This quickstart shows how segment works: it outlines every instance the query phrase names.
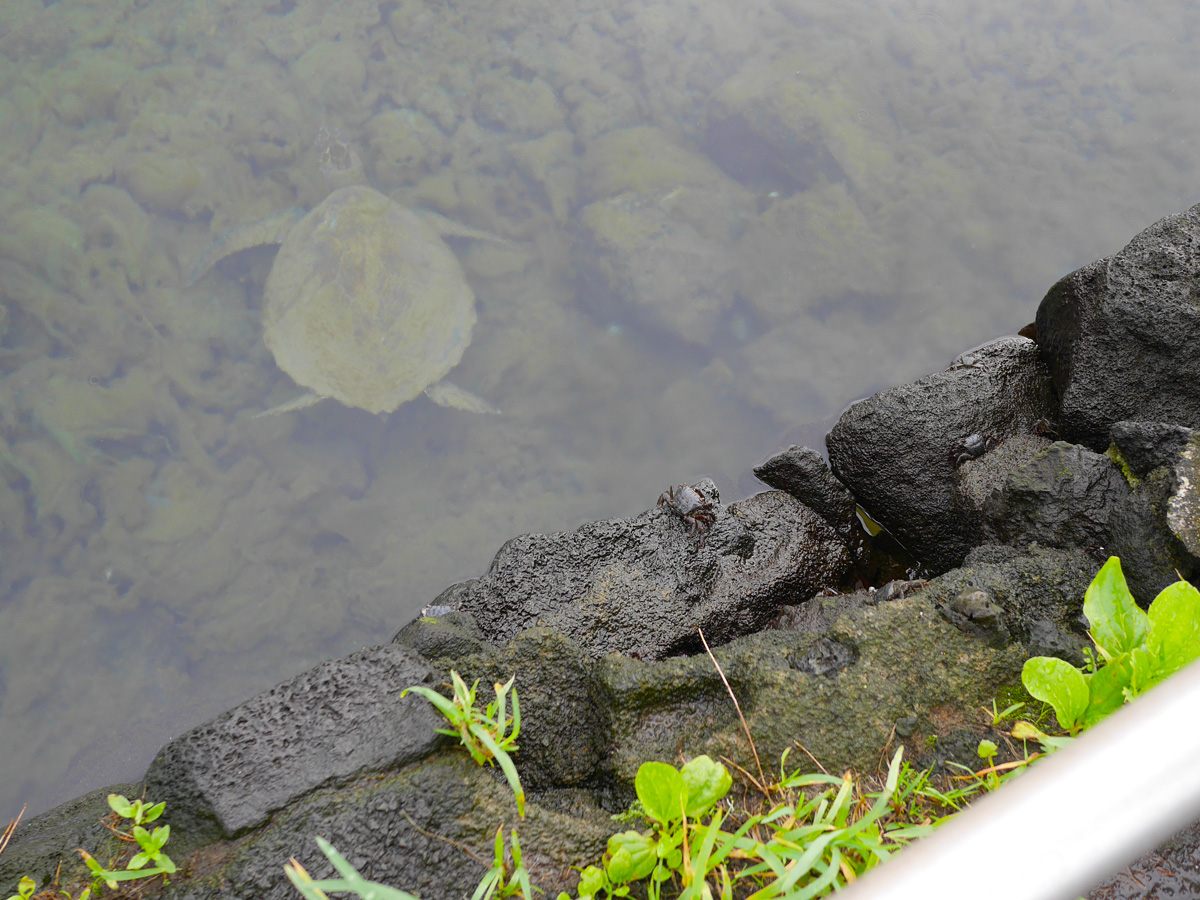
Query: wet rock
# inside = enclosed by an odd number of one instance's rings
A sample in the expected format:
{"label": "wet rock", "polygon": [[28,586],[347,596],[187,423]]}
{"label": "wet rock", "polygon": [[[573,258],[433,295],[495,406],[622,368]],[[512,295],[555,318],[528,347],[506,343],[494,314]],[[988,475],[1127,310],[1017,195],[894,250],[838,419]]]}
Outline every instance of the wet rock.
{"label": "wet rock", "polygon": [[1024,465],[1009,474],[1002,488],[991,496],[984,505],[985,530],[1001,542],[1013,544],[1034,542],[1058,548],[1077,547],[1092,549],[1107,547],[1111,542],[1111,527],[1116,507],[1129,493],[1129,488],[1121,474],[1108,457],[1059,440]]}
{"label": "wet rock", "polygon": [[488,648],[460,656],[450,655],[434,660],[437,665],[458,671],[468,684],[480,678],[480,697],[493,695],[487,686],[513,678],[522,713],[519,743],[521,751],[513,756],[526,791],[598,784],[604,771],[604,761],[611,739],[610,708],[604,688],[594,673],[595,663],[574,641],[551,629],[533,628],[520,634],[500,650]]}
{"label": "wet rock", "polygon": [[732,244],[755,212],[754,196],[695,151],[674,142],[663,130],[649,127],[619,128],[590,142],[582,166],[580,193],[585,206],[578,213],[579,230],[575,261],[586,282],[579,299],[604,323],[633,316],[654,329],[666,332],[692,345],[710,346],[726,336],[736,295]]}
{"label": "wet rock", "polygon": [[753,186],[790,194],[827,183],[834,184],[846,180],[846,175],[831,149],[842,145],[822,120],[826,108],[815,95],[796,82],[797,60],[784,59],[767,62],[753,58],[742,69],[724,82],[712,96],[702,146],[729,175]]}
{"label": "wet rock", "polygon": [[1053,549],[1037,545],[1022,549],[999,544],[986,544],[969,553],[963,566],[931,581],[927,593],[945,619],[982,642],[1008,640],[1025,643],[1031,655],[1056,655],[1082,666],[1082,648],[1089,645],[1082,610],[1084,595],[1101,562],[1079,549]]}
{"label": "wet rock", "polygon": [[823,457],[810,447],[793,446],[771,457],[753,470],[758,479],[773,488],[784,491],[823,516],[832,527],[845,537],[853,530],[856,513],[856,502],[848,489],[834,477]]}
{"label": "wet rock", "polygon": [[424,658],[431,660],[441,657],[461,657],[472,653],[483,652],[486,646],[481,629],[469,614],[448,606],[441,606],[434,604],[422,611],[422,615],[410,622],[393,637],[393,642],[408,647]]}
{"label": "wet rock", "polygon": [[1130,421],[1124,420],[1113,424],[1110,430],[1110,436],[1121,457],[1134,476],[1141,477],[1159,466],[1174,464],[1178,455],[1185,447],[1193,433],[1191,428],[1159,422]]}
{"label": "wet rock", "polygon": [[[910,384],[885,390],[847,408],[826,439],[833,473],[847,486],[865,509],[935,573],[955,567],[982,538],[982,517],[977,500],[961,492],[956,464],[966,438],[975,433],[987,435],[998,445],[1012,436],[1033,434],[1037,422],[1053,414],[1049,375],[1032,340],[1009,336],[960,356],[948,369]],[[963,466],[978,466],[988,461],[990,454]]]}
{"label": "wet rock", "polygon": [[1193,558],[1200,557],[1200,436],[1193,435],[1180,454],[1174,470],[1176,489],[1169,502],[1167,518],[1171,531],[1182,543]]}
{"label": "wet rock", "polygon": [[1120,253],[1085,266],[1060,280],[1043,298],[1035,318],[1038,343],[1061,401],[1060,436],[1101,451],[1107,446],[1112,423],[1135,418],[1187,426],[1200,422],[1200,341],[1200,316],[1196,315],[1197,273],[1200,269],[1200,208],[1198,204],[1185,212],[1162,219],[1134,238]]}
{"label": "wet rock", "polygon": [[1004,623],[1004,611],[987,592],[980,589],[968,589],[959,593],[947,604],[938,609],[944,617],[962,632],[980,637],[993,646],[1002,647],[1010,643],[1011,637]]}
{"label": "wet rock", "polygon": [[802,653],[795,651],[786,657],[791,668],[816,676],[831,676],[854,664],[857,658],[857,653],[853,647],[827,637],[823,637]]}
{"label": "wet rock", "polygon": [[[111,812],[106,799],[110,793],[117,793],[131,799],[142,795],[142,785],[134,783],[114,785],[90,792],[39,815],[21,821],[0,857],[0,893],[16,892],[19,880],[25,876],[32,877],[42,889],[55,882],[55,877],[64,863],[69,865],[77,861],[76,848],[89,848],[98,855],[114,838],[100,820]],[[171,821],[168,815],[163,821]]]}
{"label": "wet rock", "polygon": [[878,218],[860,207],[857,197],[843,184],[822,183],[793,196],[775,200],[752,221],[734,248],[737,260],[737,290],[764,322],[780,325],[806,311],[812,314],[801,320],[806,324],[824,319],[829,310],[851,303],[869,306],[894,293],[898,261],[896,247],[885,240]]}
{"label": "wet rock", "polygon": [[[696,629],[703,628],[710,644],[719,644],[762,627],[782,606],[804,602],[825,586],[837,584],[850,567],[849,550],[823,518],[786,494],[771,491],[727,506],[714,505],[715,524],[703,531],[700,544],[689,525],[666,508],[655,508],[637,516],[590,523],[572,532],[527,535],[510,540],[500,550],[487,573],[470,585],[460,603],[478,621],[488,641],[503,642],[530,626],[553,627],[577,642],[592,656],[618,652],[647,660],[700,650]],[[717,499],[716,486],[709,481],[696,485],[706,496]]]}
{"label": "wet rock", "polygon": [[[1018,684],[1025,653],[1019,644],[995,647],[973,635],[962,634],[937,613],[932,587],[886,604],[868,605],[866,592],[819,600],[826,608],[812,623],[814,630],[771,630],[738,639],[713,651],[739,702],[765,768],[797,740],[831,771],[872,769],[898,718],[913,716],[910,753],[938,731],[934,711],[955,710],[955,719],[970,720],[974,706],[988,704],[999,686]],[[615,778],[631,784],[641,761],[707,753],[754,771],[754,760],[730,698],[713,664],[704,656],[674,658],[651,664],[611,655],[598,662],[597,672],[611,698],[614,748],[610,763]]]}
{"label": "wet rock", "polygon": [[320,787],[343,782],[361,773],[395,767],[426,756],[447,739],[433,732],[444,721],[425,699],[413,694],[401,700],[400,693],[411,685],[439,683],[442,677],[414,652],[397,644],[366,649],[320,665],[249,700],[167,744],[151,764],[144,780],[147,797],[166,802],[178,835],[198,845],[217,837],[230,837],[265,822],[270,814]]}
{"label": "wet rock", "polygon": [[333,868],[315,844],[314,835],[324,836],[368,879],[400,887],[426,900],[458,900],[471,894],[487,870],[497,827],[503,825],[506,837],[515,825],[532,882],[549,896],[574,887],[578,877],[569,866],[599,858],[614,827],[593,803],[590,815],[569,816],[549,811],[530,801],[525,819],[519,819],[511,790],[505,782],[458,750],[447,750],[393,772],[361,777],[339,789],[320,789],[290,805],[263,828],[235,842],[222,843],[206,850],[195,862],[210,876],[192,880],[187,889],[188,900],[225,900],[232,897],[290,900],[297,896],[280,863],[294,856],[315,879],[334,877]]}

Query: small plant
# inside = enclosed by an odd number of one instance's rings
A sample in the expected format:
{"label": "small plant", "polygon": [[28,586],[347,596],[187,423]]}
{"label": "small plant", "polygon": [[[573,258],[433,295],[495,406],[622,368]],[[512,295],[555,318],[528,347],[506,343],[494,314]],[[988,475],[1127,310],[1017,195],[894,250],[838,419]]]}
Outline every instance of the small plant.
{"label": "small plant", "polygon": [[[640,804],[651,824],[651,832],[626,831],[613,835],[608,842],[608,850],[600,866],[592,865],[582,870],[579,888],[579,900],[595,897],[626,897],[632,883],[648,878],[647,891],[650,900],[660,898],[663,883],[678,873],[684,892],[680,898],[690,897],[697,882],[702,885],[706,877],[726,859],[737,841],[758,819],[754,816],[733,836],[720,832],[724,814],[712,810],[731,788],[732,779],[725,767],[706,756],[699,756],[678,769],[666,763],[648,762],[642,764],[635,778],[635,788]],[[707,825],[688,824],[711,813],[713,817]],[[720,847],[715,846],[719,836],[725,838]],[[559,894],[559,900],[570,895]]]}
{"label": "small plant", "polygon": [[[612,836],[602,863],[582,869],[578,890],[578,900],[605,899],[630,896],[635,883],[642,883],[648,900],[659,900],[668,881],[675,884],[670,893],[684,900],[730,900],[735,895],[761,900],[779,897],[817,897],[840,888],[890,855],[895,847],[930,831],[928,825],[884,824],[883,819],[894,811],[902,766],[902,749],[891,760],[883,790],[862,796],[851,772],[841,777],[793,772],[772,786],[772,791],[782,793],[788,802],[774,804],[765,814],[743,814],[740,827],[729,833],[721,827],[735,815],[716,806],[732,785],[725,767],[702,755],[678,769],[660,762],[643,763],[634,782],[638,797],[651,822],[650,833],[628,831]],[[829,785],[813,797],[808,792],[823,785]]]}
{"label": "small plant", "polygon": [[115,794],[109,794],[108,799],[109,807],[121,817],[132,820],[133,824],[137,826],[157,820],[165,810],[166,802],[161,802],[155,805],[150,805],[141,799],[130,801],[123,796]]}
{"label": "small plant", "polygon": [[35,880],[28,876],[23,876],[19,881],[17,894],[10,896],[7,900],[28,900],[32,896],[36,889],[37,885]]}
{"label": "small plant", "polygon": [[[77,850],[94,877],[93,889],[102,881],[111,889],[116,889],[119,882],[170,874],[176,871],[176,865],[162,849],[169,839],[170,825],[158,826],[151,833],[141,824],[152,822],[159,818],[165,809],[165,802],[151,806],[140,800],[130,801],[121,795],[109,794],[108,801],[110,808],[120,817],[132,820],[134,824],[131,832],[113,831],[123,840],[136,842],[141,850],[129,860],[124,870],[107,870],[93,856],[83,849]],[[86,900],[89,888],[79,900]],[[153,863],[153,868],[144,868]]]}
{"label": "small plant", "polygon": [[1011,704],[1002,711],[997,711],[996,699],[992,699],[991,711],[984,707],[979,708],[990,720],[991,727],[997,728],[1001,725],[1008,719],[1013,717],[1027,705],[1022,702]]}
{"label": "small plant", "polygon": [[491,900],[519,896],[527,900],[534,900],[529,876],[522,862],[518,835],[514,828],[511,837],[511,847],[512,870],[510,875],[506,857],[502,825],[497,831],[494,844],[494,856],[492,868],[486,873],[473,895],[472,900]]}
{"label": "small plant", "polygon": [[1147,612],[1138,607],[1129,591],[1117,557],[1110,557],[1094,578],[1085,595],[1084,612],[1091,626],[1089,633],[1096,648],[1083,671],[1055,657],[1033,657],[1025,663],[1021,678],[1030,695],[1053,706],[1060,726],[1072,735],[1100,720],[1200,656],[1200,591],[1182,579],[1166,588],[1154,599]]}
{"label": "small plant", "polygon": [[[448,729],[436,729],[438,733],[459,737],[462,745],[466,747],[475,761],[480,765],[498,763],[515,795],[519,814],[523,818],[525,814],[525,795],[514,764],[509,754],[517,749],[516,739],[520,729],[520,707],[514,684],[515,676],[503,685],[497,682],[494,686],[496,698],[482,713],[475,707],[478,678],[469,689],[456,671],[452,671],[453,699],[447,699],[433,689],[422,686],[411,686],[401,693],[402,698],[410,692],[416,692],[423,696],[441,712],[454,728]],[[510,722],[507,712],[507,700],[510,689],[512,693],[512,717]],[[511,724],[512,732],[507,733]]]}
{"label": "small plant", "polygon": [[364,900],[418,900],[414,895],[386,885],[364,879],[358,872],[329,842],[318,836],[316,840],[319,847],[342,877],[315,881],[294,857],[284,867],[287,877],[307,900],[329,900],[326,891],[355,893]]}

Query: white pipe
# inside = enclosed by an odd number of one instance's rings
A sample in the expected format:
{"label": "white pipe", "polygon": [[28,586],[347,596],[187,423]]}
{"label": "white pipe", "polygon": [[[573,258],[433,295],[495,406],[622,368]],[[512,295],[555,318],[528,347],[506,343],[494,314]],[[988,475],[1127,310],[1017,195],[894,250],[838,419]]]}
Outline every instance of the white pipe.
{"label": "white pipe", "polygon": [[1025,773],[977,801],[930,836],[912,844],[838,895],[846,900],[1065,900],[1080,896],[1200,816],[1200,663],[1195,663],[1083,733],[1073,744],[1034,764]]}

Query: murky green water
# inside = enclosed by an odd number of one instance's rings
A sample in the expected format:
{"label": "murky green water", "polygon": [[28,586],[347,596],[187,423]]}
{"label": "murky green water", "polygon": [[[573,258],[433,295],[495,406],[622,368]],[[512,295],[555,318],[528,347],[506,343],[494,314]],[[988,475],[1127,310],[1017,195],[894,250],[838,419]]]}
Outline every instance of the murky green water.
{"label": "murky green water", "polygon": [[[322,659],[385,640],[449,583],[480,573],[506,537],[647,509],[667,484],[713,475],[731,500],[750,489],[746,469],[790,441],[787,433],[877,388],[939,369],[957,352],[1028,323],[1044,290],[1069,269],[1116,250],[1145,224],[1200,200],[1198,8],[1109,3],[834,3],[811,0],[467,1],[0,2],[0,757],[0,820],[142,772],[155,749],[171,736]],[[396,199],[506,238],[511,245],[454,243],[478,300],[479,323],[452,380],[503,409],[502,416],[476,416],[416,399],[385,419],[329,401],[287,417],[250,417],[301,392],[262,344],[262,292],[273,251],[246,251],[186,289],[192,267],[227,229],[326,195],[311,145],[320,125],[339,127],[359,149],[371,185]]]}

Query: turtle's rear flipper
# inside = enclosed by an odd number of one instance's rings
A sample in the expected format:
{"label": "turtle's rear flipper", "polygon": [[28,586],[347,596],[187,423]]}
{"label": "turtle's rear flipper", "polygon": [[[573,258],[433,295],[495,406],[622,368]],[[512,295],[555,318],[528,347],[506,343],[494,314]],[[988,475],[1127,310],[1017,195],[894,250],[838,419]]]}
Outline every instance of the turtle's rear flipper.
{"label": "turtle's rear flipper", "polygon": [[256,414],[252,418],[260,418],[282,414],[310,407],[327,398],[313,393],[306,393],[294,399]]}
{"label": "turtle's rear flipper", "polygon": [[481,398],[447,381],[443,380],[426,388],[424,393],[436,403],[446,407],[455,408],[482,414],[498,414],[500,410]]}

